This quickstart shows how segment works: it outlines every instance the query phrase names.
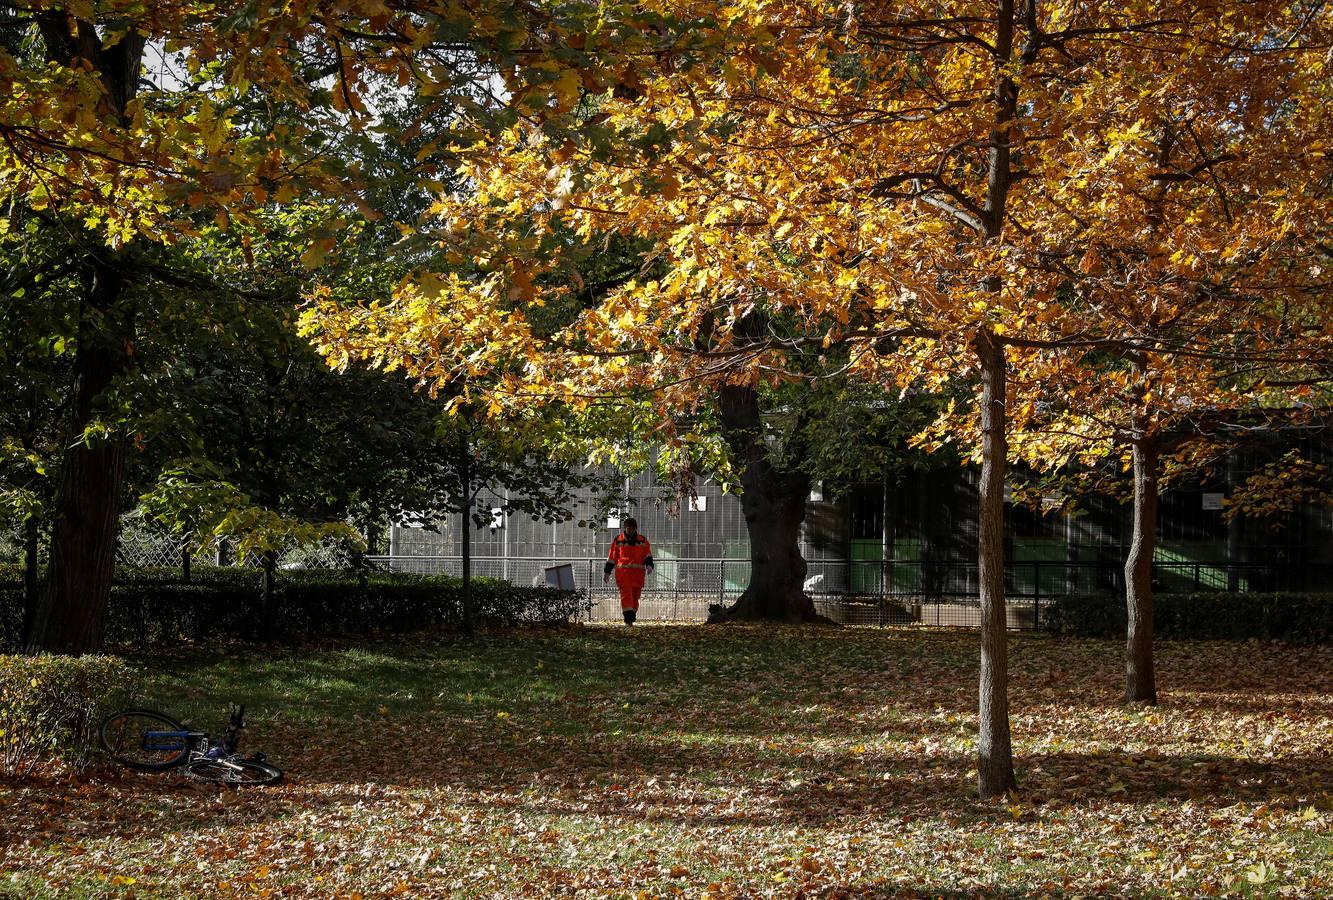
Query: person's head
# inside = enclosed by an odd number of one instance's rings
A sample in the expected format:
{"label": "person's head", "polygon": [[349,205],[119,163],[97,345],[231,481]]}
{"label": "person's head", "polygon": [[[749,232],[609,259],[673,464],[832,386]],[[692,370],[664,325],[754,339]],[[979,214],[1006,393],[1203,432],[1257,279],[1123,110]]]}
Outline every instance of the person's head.
{"label": "person's head", "polygon": [[626,535],[633,538],[637,533],[637,521],[632,517],[628,517],[623,522],[623,530]]}

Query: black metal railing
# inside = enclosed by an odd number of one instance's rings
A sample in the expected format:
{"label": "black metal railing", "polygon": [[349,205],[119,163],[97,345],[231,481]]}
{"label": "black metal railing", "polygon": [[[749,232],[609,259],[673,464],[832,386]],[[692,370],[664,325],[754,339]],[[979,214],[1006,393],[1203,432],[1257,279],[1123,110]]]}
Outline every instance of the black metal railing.
{"label": "black metal railing", "polygon": [[[849,624],[891,624],[914,622],[932,625],[976,626],[979,622],[977,563],[957,560],[810,560],[804,587],[824,615]],[[712,607],[733,602],[748,585],[751,565],[747,559],[661,559],[643,591],[641,620],[704,621]],[[1045,610],[1055,597],[1070,595],[1115,595],[1124,591],[1123,564],[1113,561],[1015,560],[1005,567],[1009,627],[1023,631],[1043,627]],[[1173,593],[1219,591],[1258,592],[1323,591],[1333,578],[1333,565],[1235,564],[1160,560],[1154,564],[1154,583],[1158,591]],[[614,584],[602,584],[603,558],[482,557],[471,560],[474,575],[526,584],[546,583],[546,568],[570,564],[576,587],[587,592],[592,606],[590,620],[619,620],[618,592]],[[457,557],[425,556],[370,557],[375,565],[395,571],[459,575],[462,561]]]}

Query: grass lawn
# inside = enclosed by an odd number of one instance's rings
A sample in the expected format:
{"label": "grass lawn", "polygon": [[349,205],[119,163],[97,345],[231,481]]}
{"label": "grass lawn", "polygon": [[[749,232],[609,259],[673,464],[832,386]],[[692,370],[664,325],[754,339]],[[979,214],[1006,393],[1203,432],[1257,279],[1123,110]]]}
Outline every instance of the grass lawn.
{"label": "grass lawn", "polygon": [[0,891],[14,895],[257,896],[803,896],[1144,895],[1328,896],[1333,884],[1333,649],[1258,644],[1168,643],[1160,646],[1161,709],[1122,707],[1120,643],[1019,636],[1012,639],[1012,713],[1021,795],[985,803],[973,791],[977,635],[919,630],[662,626],[521,632],[477,638],[428,637],[343,648],[287,650],[218,647],[140,660],[157,671],[148,700],[205,728],[220,726],[229,699],[249,705],[248,747],[266,750],[290,775],[278,788],[237,790],[191,785],[178,776],[95,771],[77,779],[0,784]]}

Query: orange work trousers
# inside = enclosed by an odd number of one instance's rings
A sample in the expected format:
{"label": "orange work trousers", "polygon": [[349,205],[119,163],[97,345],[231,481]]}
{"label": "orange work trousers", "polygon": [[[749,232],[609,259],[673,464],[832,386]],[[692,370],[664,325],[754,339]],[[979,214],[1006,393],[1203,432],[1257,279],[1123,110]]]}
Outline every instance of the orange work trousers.
{"label": "orange work trousers", "polygon": [[638,611],[640,598],[645,582],[643,569],[617,568],[616,573],[616,581],[620,597],[621,611],[628,610]]}

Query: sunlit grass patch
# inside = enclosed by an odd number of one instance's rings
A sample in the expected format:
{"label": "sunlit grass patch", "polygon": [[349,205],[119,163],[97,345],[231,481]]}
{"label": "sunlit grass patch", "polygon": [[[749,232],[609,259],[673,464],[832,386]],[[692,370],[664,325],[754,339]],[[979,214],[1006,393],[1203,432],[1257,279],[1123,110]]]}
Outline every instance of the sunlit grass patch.
{"label": "sunlit grass patch", "polygon": [[272,790],[221,792],[187,785],[175,777],[98,772],[82,781],[3,785],[0,889],[15,895],[257,896],[267,890],[297,895],[636,896],[640,893],[733,896],[957,894],[1325,895],[1333,843],[1333,652],[1275,645],[1165,643],[1159,654],[1164,705],[1151,710],[1120,705],[1120,643],[1015,637],[1012,706],[1021,793],[994,803],[975,798],[975,634],[884,629],[654,627],[577,629],[485,635],[473,642],[430,636],[349,648],[206,648],[139,660],[156,668],[146,699],[212,727],[221,723],[229,699],[253,710],[248,745],[268,751],[289,773],[290,783]]}

